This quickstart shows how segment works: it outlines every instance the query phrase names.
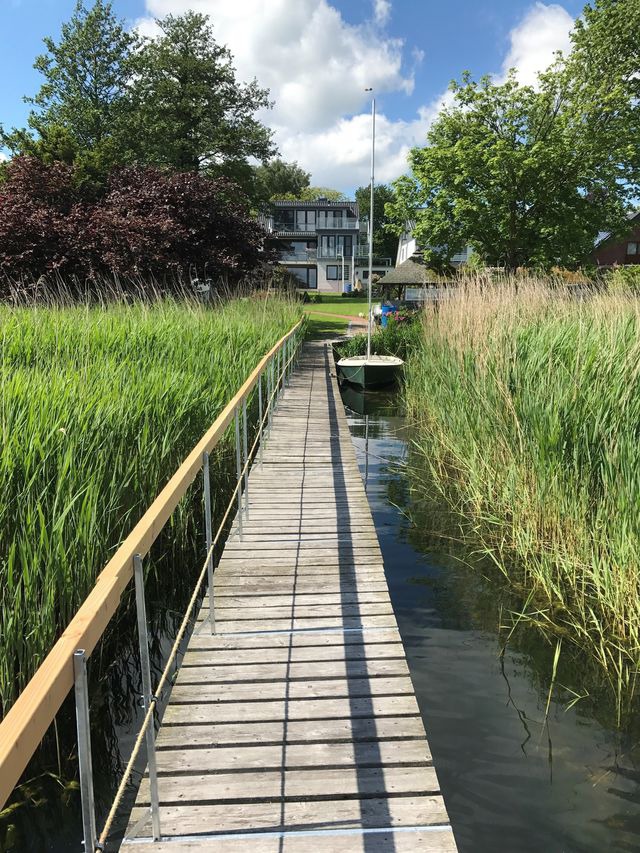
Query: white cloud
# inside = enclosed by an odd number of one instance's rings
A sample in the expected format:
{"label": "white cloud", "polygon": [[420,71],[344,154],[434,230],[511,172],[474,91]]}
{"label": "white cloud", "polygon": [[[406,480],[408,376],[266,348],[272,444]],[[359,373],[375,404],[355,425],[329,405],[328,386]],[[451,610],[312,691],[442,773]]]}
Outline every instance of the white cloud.
{"label": "white cloud", "polygon": [[[389,0],[378,0],[373,11],[374,19],[356,25],[345,22],[338,10],[325,0],[195,0],[146,0],[147,11],[154,16],[183,13],[190,8],[210,15],[216,39],[230,47],[240,80],[255,78],[269,90],[277,105],[270,115],[270,123],[287,126],[295,131],[325,128],[340,116],[356,112],[366,101],[365,88],[373,87],[376,92],[412,92],[414,83],[413,76],[403,70],[403,44],[401,40],[385,37],[379,28],[389,10]],[[142,23],[143,31],[148,30],[148,23]]]}
{"label": "white cloud", "polygon": [[561,5],[537,2],[530,9],[522,20],[510,33],[510,49],[503,63],[501,79],[503,79],[510,68],[516,68],[519,82],[533,86],[536,82],[538,73],[547,69],[553,63],[555,51],[569,52],[571,44],[569,35],[574,23],[572,16]]}
{"label": "white cloud", "polygon": [[[239,79],[248,81],[254,77],[269,90],[276,106],[259,117],[274,130],[275,140],[285,160],[295,160],[312,175],[312,183],[344,189],[368,183],[370,170],[370,96],[364,88],[372,87],[377,95],[392,94],[397,99],[414,92],[414,68],[424,60],[424,52],[415,46],[406,58],[403,41],[386,35],[385,27],[392,12],[392,0],[371,0],[371,18],[356,24],[347,23],[329,0],[146,0],[147,17],[137,23],[142,33],[155,35],[154,18],[193,10],[210,15],[216,39],[230,48]],[[522,82],[535,82],[535,73],[550,65],[555,50],[568,48],[568,34],[574,21],[562,6],[536,2],[510,34],[510,47],[502,67],[502,75],[515,64]],[[406,155],[412,146],[424,144],[427,130],[443,104],[451,104],[451,92],[444,93],[407,120],[392,120],[383,114],[378,115],[376,130],[376,180],[389,181],[407,170]]]}
{"label": "white cloud", "polygon": [[374,0],[374,19],[377,24],[382,25],[387,25],[391,12],[391,4],[390,0]]}
{"label": "white cloud", "polygon": [[[391,0],[372,0],[370,19],[357,24],[348,23],[328,0],[146,0],[147,17],[137,22],[138,29],[149,37],[155,34],[154,17],[183,13],[190,9],[209,15],[218,41],[229,46],[239,79],[246,81],[256,77],[260,84],[269,89],[275,107],[259,117],[274,130],[276,142],[284,159],[297,161],[312,174],[313,183],[341,188],[356,186],[368,173],[369,118],[367,113],[370,96],[364,89],[371,87],[377,95],[395,93],[397,98],[412,93],[414,85],[413,71],[405,69],[402,40],[386,36],[384,27],[391,13]],[[381,116],[378,124],[380,140],[378,161],[381,175],[393,178],[405,170],[404,154],[415,138],[415,129],[425,125],[419,115],[414,122],[392,122]],[[421,53],[414,53],[412,67],[423,58]]]}

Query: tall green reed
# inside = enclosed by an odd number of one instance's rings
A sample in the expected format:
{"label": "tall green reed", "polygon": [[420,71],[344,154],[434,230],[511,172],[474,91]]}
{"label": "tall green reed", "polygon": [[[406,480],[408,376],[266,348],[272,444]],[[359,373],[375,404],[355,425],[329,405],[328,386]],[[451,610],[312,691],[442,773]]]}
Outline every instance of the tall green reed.
{"label": "tall green reed", "polygon": [[429,470],[421,488],[435,490],[464,521],[463,529],[491,558],[510,582],[524,591],[528,603],[524,616],[548,633],[565,638],[588,650],[605,672],[618,699],[619,717],[634,695],[640,659],[640,303],[631,296],[604,293],[574,294],[534,279],[510,279],[497,286],[482,278],[462,283],[452,297],[424,316],[422,341],[408,364],[406,391],[408,411],[415,425],[415,442]]}
{"label": "tall green reed", "polygon": [[166,299],[128,305],[0,308],[0,412],[2,435],[0,454],[0,707],[5,711],[38,666],[91,587],[103,565],[175,469],[269,347],[300,318],[299,309],[291,302],[242,298],[211,309],[194,303]]}

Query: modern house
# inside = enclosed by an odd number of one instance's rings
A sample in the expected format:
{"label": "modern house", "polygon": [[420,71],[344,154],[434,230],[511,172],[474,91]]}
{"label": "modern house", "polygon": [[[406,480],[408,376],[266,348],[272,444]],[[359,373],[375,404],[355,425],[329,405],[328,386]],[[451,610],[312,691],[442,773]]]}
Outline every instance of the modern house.
{"label": "modern house", "polygon": [[[280,253],[280,262],[298,281],[301,288],[323,292],[342,293],[348,285],[354,286],[357,277],[366,282],[368,271],[367,223],[360,220],[358,206],[355,201],[329,201],[325,197],[307,202],[279,200],[272,202],[272,213],[263,220],[263,224],[274,240]],[[385,259],[375,265],[374,270],[386,271],[391,265],[391,259]]]}
{"label": "modern house", "polygon": [[[396,261],[396,266],[399,266],[406,261],[411,259],[415,255],[420,253],[415,237],[413,235],[413,224],[415,223],[411,222],[406,225],[406,229],[399,239],[399,242]],[[450,262],[455,269],[468,261],[472,254],[472,248],[468,245],[464,251],[453,255]]]}
{"label": "modern house", "polygon": [[640,209],[629,214],[629,221],[630,231],[624,239],[614,238],[608,232],[604,232],[598,236],[593,256],[595,263],[601,267],[609,267],[619,265],[640,264]]}

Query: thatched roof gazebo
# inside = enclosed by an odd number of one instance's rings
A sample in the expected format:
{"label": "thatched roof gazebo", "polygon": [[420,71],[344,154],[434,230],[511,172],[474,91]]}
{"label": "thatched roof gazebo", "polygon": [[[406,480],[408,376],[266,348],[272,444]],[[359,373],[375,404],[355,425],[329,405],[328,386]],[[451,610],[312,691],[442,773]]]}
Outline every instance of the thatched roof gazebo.
{"label": "thatched roof gazebo", "polygon": [[421,288],[437,285],[433,271],[427,267],[421,254],[414,254],[412,257],[392,269],[378,280],[377,285],[382,288],[390,297],[393,290],[398,298],[401,298],[406,287]]}

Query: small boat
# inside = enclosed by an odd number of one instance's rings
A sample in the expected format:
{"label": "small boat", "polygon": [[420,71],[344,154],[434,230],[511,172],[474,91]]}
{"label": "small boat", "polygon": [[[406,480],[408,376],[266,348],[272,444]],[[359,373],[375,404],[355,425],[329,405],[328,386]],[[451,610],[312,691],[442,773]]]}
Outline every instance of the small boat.
{"label": "small boat", "polygon": [[337,366],[340,378],[353,385],[367,389],[380,388],[392,384],[398,377],[404,363],[402,359],[394,356],[372,354],[368,355],[346,357],[339,360]]}
{"label": "small boat", "polygon": [[374,212],[375,144],[375,98],[372,98],[372,137],[371,160],[370,201],[368,224],[368,260],[369,264],[368,279],[368,313],[366,355],[347,357],[341,358],[337,363],[338,375],[348,383],[366,389],[380,388],[393,383],[397,377],[404,363],[400,358],[393,356],[371,354],[371,344],[373,317],[372,297],[373,261],[373,237],[374,229],[373,216]]}

